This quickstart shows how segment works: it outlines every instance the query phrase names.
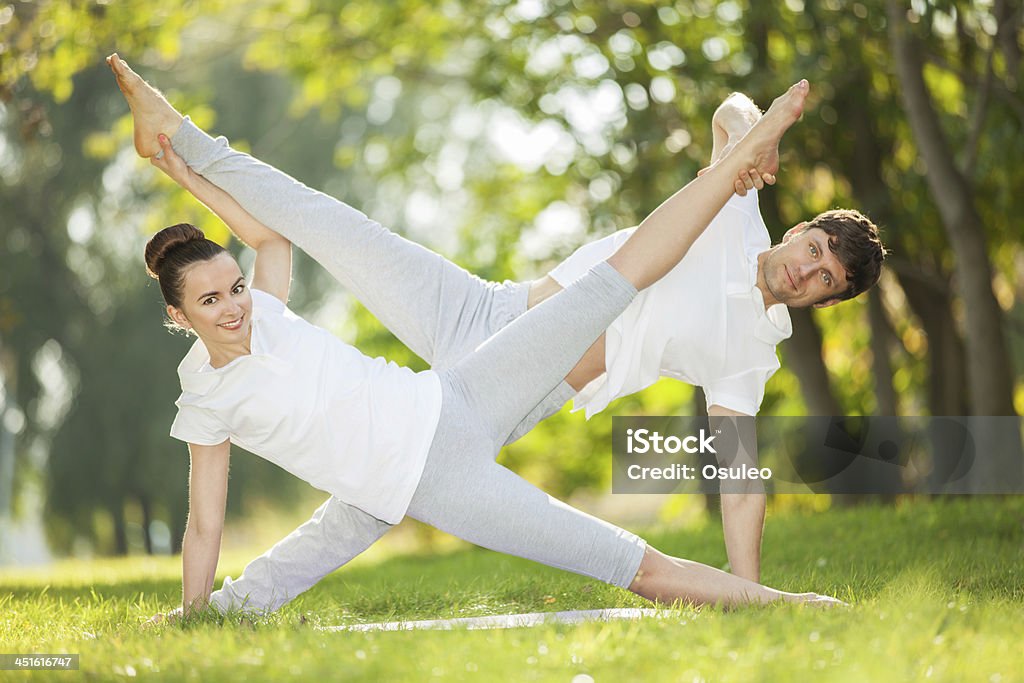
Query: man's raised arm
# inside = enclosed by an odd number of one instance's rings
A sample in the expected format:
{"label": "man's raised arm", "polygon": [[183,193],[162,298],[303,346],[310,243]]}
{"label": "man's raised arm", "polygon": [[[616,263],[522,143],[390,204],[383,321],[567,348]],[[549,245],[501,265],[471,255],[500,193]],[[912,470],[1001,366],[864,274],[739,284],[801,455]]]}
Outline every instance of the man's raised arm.
{"label": "man's raised arm", "polygon": [[723,101],[716,110],[712,118],[713,139],[712,164],[717,163],[734,144],[745,135],[762,116],[761,111],[751,99],[742,93],[734,92]]}
{"label": "man's raised arm", "polygon": [[[734,92],[728,96],[716,110],[712,118],[713,146],[711,159],[708,166],[698,171],[698,177],[723,159],[757,122],[762,117],[762,112],[752,100],[742,93]],[[745,196],[747,190],[763,188],[765,184],[775,184],[775,177],[770,175],[751,175],[744,171],[740,175],[735,190],[741,196]]]}
{"label": "man's raised arm", "polygon": [[[761,481],[728,482],[722,490],[721,505],[725,541],[731,572],[743,578],[760,582],[760,552],[766,505],[766,498]],[[734,92],[728,96],[716,110],[712,118],[713,142],[711,165],[716,163],[761,119],[762,113],[752,100],[742,93]],[[740,466],[746,464],[756,468],[757,460],[756,429],[753,417],[713,404],[708,410],[712,430],[726,429],[738,435],[738,446],[735,453],[721,454],[719,463],[724,466]],[[746,189],[762,189],[763,183],[752,177],[746,184]]]}

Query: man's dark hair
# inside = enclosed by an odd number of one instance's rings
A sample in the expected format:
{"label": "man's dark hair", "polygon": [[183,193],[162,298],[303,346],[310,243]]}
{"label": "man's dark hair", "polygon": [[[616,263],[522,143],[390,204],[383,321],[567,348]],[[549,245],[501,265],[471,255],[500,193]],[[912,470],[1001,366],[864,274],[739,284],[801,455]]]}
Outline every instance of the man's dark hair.
{"label": "man's dark hair", "polygon": [[829,235],[829,247],[847,272],[848,288],[837,296],[842,300],[851,299],[874,285],[880,277],[882,263],[888,252],[880,240],[878,227],[868,218],[856,210],[844,209],[836,209],[821,213],[804,226],[803,231],[818,227]]}

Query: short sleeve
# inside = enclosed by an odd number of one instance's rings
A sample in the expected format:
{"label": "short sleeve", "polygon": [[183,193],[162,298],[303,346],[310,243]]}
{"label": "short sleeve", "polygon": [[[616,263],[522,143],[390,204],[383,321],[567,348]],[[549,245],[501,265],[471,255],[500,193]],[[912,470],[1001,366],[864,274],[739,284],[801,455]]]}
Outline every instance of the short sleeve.
{"label": "short sleeve", "polygon": [[613,233],[601,239],[585,244],[577,249],[574,253],[549,272],[549,276],[564,288],[576,281],[588,272],[593,266],[609,257],[616,252],[621,245],[636,228],[630,228]]}
{"label": "short sleeve", "polygon": [[707,383],[703,388],[705,393],[708,409],[713,405],[718,405],[748,415],[757,415],[764,396],[765,384],[774,373],[777,368],[756,368],[735,375],[714,380]]}
{"label": "short sleeve", "polygon": [[278,314],[283,314],[286,309],[286,304],[274,296],[268,293],[258,289],[253,288],[250,290],[256,309],[268,311]]}
{"label": "short sleeve", "polygon": [[179,409],[170,430],[170,436],[185,442],[208,446],[218,445],[229,439],[230,435],[226,426],[210,411],[204,408],[189,404],[185,404],[178,402]]}

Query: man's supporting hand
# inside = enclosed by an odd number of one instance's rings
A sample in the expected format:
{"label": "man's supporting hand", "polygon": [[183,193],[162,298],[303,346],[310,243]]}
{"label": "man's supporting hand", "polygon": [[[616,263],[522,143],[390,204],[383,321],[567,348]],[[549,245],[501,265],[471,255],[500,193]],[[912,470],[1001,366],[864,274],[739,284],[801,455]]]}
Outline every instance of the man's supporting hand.
{"label": "man's supporting hand", "polygon": [[[766,497],[763,483],[759,480],[747,481],[723,481],[721,488],[721,509],[725,542],[731,572],[740,577],[760,583],[760,554],[766,506]],[[718,405],[712,405],[709,409],[709,423],[713,431],[725,435],[716,442],[722,444],[717,457],[721,466],[757,468],[757,450],[755,418]]]}
{"label": "man's supporting hand", "polygon": [[739,493],[722,493],[721,498],[721,508],[726,549],[731,572],[738,576],[760,583],[760,558],[762,535],[766,506],[766,496],[762,488],[761,492]]}

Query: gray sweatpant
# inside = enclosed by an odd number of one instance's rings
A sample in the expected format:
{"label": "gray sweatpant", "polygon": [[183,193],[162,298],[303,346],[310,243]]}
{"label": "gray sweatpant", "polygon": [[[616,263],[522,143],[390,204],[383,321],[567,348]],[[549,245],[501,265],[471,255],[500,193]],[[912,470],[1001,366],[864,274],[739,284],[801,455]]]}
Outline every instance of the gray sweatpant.
{"label": "gray sweatpant", "polygon": [[[501,444],[513,441],[563,405],[574,392],[562,379],[593,341],[630,301],[635,290],[608,266],[524,316],[528,286],[522,283],[487,283],[427,249],[390,232],[355,209],[307,187],[267,165],[231,149],[224,138],[212,139],[187,120],[171,141],[175,149],[192,168],[232,195],[249,213],[318,260],[409,348],[426,360],[442,376],[442,417],[408,515],[482,546],[522,556],[628,587],[642,558],[645,545],[638,537],[556,501],[494,461]],[[275,610],[366,549],[392,527],[333,496],[316,510],[312,518],[247,566],[237,581],[228,577],[210,601],[217,609]],[[476,352],[482,343],[509,325],[509,329]]]}

